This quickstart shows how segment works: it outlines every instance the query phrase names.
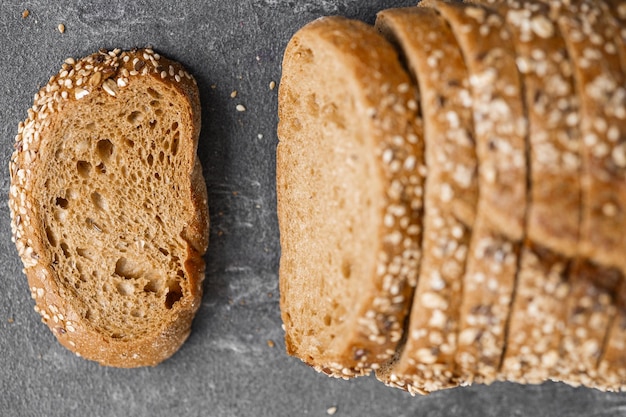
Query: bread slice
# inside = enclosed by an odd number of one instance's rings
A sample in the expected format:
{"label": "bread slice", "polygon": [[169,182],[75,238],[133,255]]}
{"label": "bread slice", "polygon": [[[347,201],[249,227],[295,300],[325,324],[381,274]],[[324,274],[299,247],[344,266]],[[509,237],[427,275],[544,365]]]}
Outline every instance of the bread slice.
{"label": "bread slice", "polygon": [[413,301],[405,343],[395,361],[377,371],[376,376],[386,384],[402,388],[412,393],[425,393],[458,385],[455,375],[458,320],[463,288],[462,283],[471,231],[474,221],[478,194],[477,181],[477,163],[474,145],[472,111],[467,70],[457,43],[447,24],[433,9],[419,7],[379,11],[375,26],[399,47],[414,78],[419,86],[424,127],[425,157],[428,173],[425,185],[422,252],[420,276]]}
{"label": "bread slice", "polygon": [[36,310],[60,342],[78,355],[105,365],[124,367],[155,365],[172,355],[189,335],[192,318],[200,304],[204,274],[203,256],[208,244],[208,214],[206,189],[196,151],[200,126],[200,103],[195,81],[182,66],[147,49],[116,51],[103,50],[79,60],[67,59],[62,67],[36,95],[27,119],[20,125],[10,166],[11,179],[10,202],[13,236],[27,275]]}
{"label": "bread slice", "polygon": [[[596,387],[613,391],[626,391],[626,357],[623,353],[626,349],[626,280],[623,275],[626,271],[615,271],[621,275],[619,289],[613,294],[616,310],[615,315],[612,319],[598,366],[598,379]],[[609,8],[604,12],[615,21],[616,29],[619,34],[616,43],[622,66],[622,70],[626,75],[626,2],[619,0],[602,0]],[[621,147],[626,132],[622,129],[622,139],[618,141]]]}
{"label": "bread slice", "polygon": [[554,367],[552,379],[562,381],[574,386],[582,385],[592,387],[600,387],[603,383],[603,375],[598,374],[598,365],[603,353],[610,325],[616,312],[614,300],[622,275],[618,269],[605,267],[589,261],[577,260],[572,264],[569,278],[571,289],[566,301],[566,319],[559,350],[559,359]]}
{"label": "bread slice", "polygon": [[416,91],[391,45],[370,26],[338,17],[326,17],[307,24],[292,37],[285,51],[279,94],[279,113],[277,161],[277,196],[281,247],[280,272],[281,311],[284,324],[287,351],[320,371],[333,376],[346,378],[366,374],[391,357],[402,335],[403,325],[417,278],[417,269],[420,255],[423,181],[424,174],[422,133],[418,115]]}
{"label": "bread slice", "polygon": [[539,384],[555,376],[554,370],[563,352],[560,348],[567,317],[567,302],[571,294],[571,285],[569,280],[570,260],[563,256],[537,244],[528,241],[522,248],[516,293],[511,309],[506,347],[497,379],[513,382]]}
{"label": "bread slice", "polygon": [[516,292],[511,309],[508,336],[499,375],[500,379],[525,383],[538,383],[546,380],[551,374],[551,367],[559,356],[559,344],[566,313],[563,303],[570,291],[566,273],[570,257],[577,253],[580,212],[580,158],[579,151],[580,133],[578,127],[579,115],[578,102],[571,74],[572,69],[562,36],[555,23],[551,20],[549,6],[537,0],[513,1],[487,1],[507,22],[517,54],[517,66],[522,76],[529,126],[529,168],[530,179],[527,227],[527,242],[521,250]]}
{"label": "bread slice", "polygon": [[605,265],[619,267],[626,271],[626,234],[614,232],[626,229],[626,115],[626,72],[623,68],[620,54],[623,47],[622,40],[617,29],[598,2],[590,0],[575,0],[568,6],[562,5],[553,11],[566,41],[567,49],[574,63],[574,76],[580,97],[582,143],[582,218],[580,242],[580,255]]}
{"label": "bread slice", "polygon": [[462,51],[468,70],[473,101],[476,148],[479,166],[479,196],[476,220],[473,229],[463,285],[464,292],[460,315],[460,326],[456,358],[460,378],[467,383],[476,382],[490,383],[496,378],[504,348],[510,307],[516,284],[520,243],[523,238],[527,197],[527,132],[520,77],[516,67],[516,56],[511,36],[502,17],[484,6],[474,4],[426,0],[422,5],[435,8],[449,23]]}
{"label": "bread slice", "polygon": [[[608,8],[608,12],[610,16],[613,20],[620,37],[621,37],[621,47],[626,44],[626,3],[622,0],[604,0],[600,5],[605,4]],[[624,59],[624,53],[621,54],[622,59]]]}
{"label": "bread slice", "polygon": [[593,386],[602,390],[619,391],[626,391],[626,355],[623,354],[626,349],[626,281],[620,270],[620,283],[618,288],[614,295],[615,307],[615,315],[612,319],[598,366],[598,379]]}

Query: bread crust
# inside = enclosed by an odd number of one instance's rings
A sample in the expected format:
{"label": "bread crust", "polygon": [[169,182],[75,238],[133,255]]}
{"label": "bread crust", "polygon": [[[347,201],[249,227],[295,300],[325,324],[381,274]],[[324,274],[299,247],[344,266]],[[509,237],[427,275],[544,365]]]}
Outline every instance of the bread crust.
{"label": "bread crust", "polygon": [[[153,366],[168,358],[179,348],[189,335],[192,318],[200,305],[204,275],[204,262],[202,257],[208,246],[208,211],[206,186],[196,154],[200,127],[200,100],[195,80],[180,64],[162,57],[150,49],[123,51],[118,49],[111,51],[103,50],[78,60],[67,58],[60,71],[35,95],[35,103],[28,113],[28,118],[20,124],[13,155],[10,162],[11,184],[9,202],[11,210],[13,237],[25,268],[32,296],[36,302],[35,309],[62,345],[81,356],[107,366],[124,367]],[[189,287],[171,310],[171,314],[156,332],[126,339],[117,339],[101,332],[90,323],[75,300],[73,290],[64,285],[50,260],[39,202],[33,199],[33,188],[42,181],[38,176],[45,162],[39,152],[48,139],[48,133],[57,120],[62,118],[69,105],[77,102],[89,95],[117,96],[123,94],[123,89],[132,83],[139,83],[145,79],[157,80],[176,91],[187,110],[189,137],[181,137],[180,152],[189,152],[188,161],[195,161],[188,167],[189,183],[186,190],[194,217],[189,219],[183,238],[188,243],[187,256],[183,267]]]}
{"label": "bread crust", "polygon": [[474,221],[478,194],[476,174],[477,164],[474,147],[472,114],[467,71],[459,48],[449,28],[433,9],[413,7],[380,11],[376,23],[377,28],[402,50],[407,64],[419,86],[424,127],[425,157],[428,173],[426,181],[424,203],[424,230],[420,276],[412,304],[405,342],[396,360],[376,372],[377,377],[386,384],[402,388],[412,393],[426,393],[458,385],[455,370],[459,308],[462,298],[462,280],[471,232]]}
{"label": "bread crust", "polygon": [[[294,35],[285,52],[279,94],[279,113],[277,163],[278,214],[282,252],[280,266],[281,311],[286,333],[285,337],[288,353],[298,357],[319,371],[335,377],[347,378],[367,374],[391,357],[401,336],[403,323],[417,278],[417,265],[420,257],[422,192],[424,174],[421,126],[418,119],[415,89],[400,64],[393,48],[370,26],[338,17],[325,17],[309,23]],[[294,175],[308,176],[309,172],[296,174],[296,165],[289,153],[289,143],[297,139],[299,122],[291,110],[297,100],[306,98],[301,94],[300,83],[310,83],[312,78],[305,78],[303,68],[312,64],[309,57],[322,55],[315,74],[323,74],[324,79],[315,79],[315,93],[333,95],[322,85],[327,79],[340,80],[347,85],[356,110],[353,116],[364,123],[363,139],[343,137],[342,141],[357,140],[369,144],[375,161],[374,182],[381,182],[383,191],[376,198],[381,209],[373,220],[380,226],[374,238],[375,251],[370,255],[375,265],[368,274],[359,278],[359,290],[353,298],[343,294],[339,302],[345,306],[351,325],[341,329],[341,341],[337,336],[335,345],[325,344],[316,351],[312,345],[319,342],[320,335],[307,343],[302,341],[304,329],[298,326],[310,313],[297,306],[308,294],[301,294],[295,283],[299,278],[297,268],[303,261],[302,256],[311,256],[298,250],[298,243],[290,231],[299,227],[289,199],[303,191],[292,191],[297,182],[289,180]],[[343,280],[327,271],[319,285],[330,287],[333,279]],[[324,203],[311,196],[311,210]],[[350,185],[363,188],[369,181],[364,179],[362,183]],[[318,146],[314,142],[302,146]],[[316,311],[319,316],[327,311]],[[320,259],[318,265],[327,261]]]}
{"label": "bread crust", "polygon": [[549,15],[549,7],[539,1],[483,1],[493,6],[505,19],[512,35],[517,57],[517,66],[522,76],[529,127],[529,202],[526,229],[527,240],[521,249],[517,283],[509,319],[507,340],[498,378],[523,383],[540,383],[551,376],[551,370],[559,356],[559,345],[566,314],[564,301],[569,293],[568,271],[569,258],[577,253],[580,216],[580,203],[579,106],[571,74],[572,69],[560,31]]}
{"label": "bread crust", "polygon": [[580,96],[582,144],[582,216],[579,255],[607,266],[614,266],[626,271],[626,259],[623,255],[626,250],[626,235],[614,231],[626,229],[626,131],[626,76],[621,63],[620,52],[623,47],[622,40],[616,27],[605,13],[600,2],[577,0],[568,5],[556,5],[552,13],[558,22],[574,65],[574,77]]}
{"label": "bread crust", "polygon": [[475,382],[490,383],[496,379],[505,343],[510,306],[515,289],[520,245],[525,233],[524,228],[527,197],[527,129],[524,105],[521,96],[522,88],[515,61],[515,52],[511,36],[502,17],[482,5],[439,1],[426,1],[422,5],[434,8],[448,21],[464,55],[469,75],[474,108],[474,122],[479,171],[479,196],[476,221],[473,230],[463,284],[464,292],[460,316],[460,327],[456,360],[459,366],[459,377],[467,383]]}

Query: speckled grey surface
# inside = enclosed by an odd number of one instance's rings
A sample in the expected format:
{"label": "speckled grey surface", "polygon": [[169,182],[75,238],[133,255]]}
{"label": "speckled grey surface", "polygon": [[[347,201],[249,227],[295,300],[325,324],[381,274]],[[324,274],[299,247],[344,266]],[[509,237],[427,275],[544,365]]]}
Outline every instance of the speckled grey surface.
{"label": "speckled grey surface", "polygon": [[[290,36],[305,23],[325,14],[339,14],[373,22],[377,10],[393,6],[411,5],[413,1],[304,1],[254,0],[248,2],[192,1],[127,2],[123,0],[67,2],[1,0],[0,5],[0,157],[4,168],[0,172],[0,190],[6,200],[9,186],[8,163],[18,122],[23,119],[36,91],[56,71],[67,56],[80,57],[99,49],[151,45],[160,53],[181,61],[197,77],[203,105],[202,131],[199,152],[203,164],[210,197],[212,228],[204,299],[188,341],[175,356],[155,368],[128,370],[104,368],[77,357],[60,346],[35,312],[19,259],[10,240],[9,212],[5,203],[0,206],[0,416],[326,416],[328,408],[337,407],[335,416],[626,416],[626,396],[549,383],[538,387],[499,383],[489,387],[462,388],[415,398],[367,378],[350,381],[334,380],[320,375],[284,353],[278,302],[277,275],[279,248],[275,203],[276,90],[269,90],[270,81],[279,81],[282,52]],[[248,111],[236,112],[235,105],[243,104]],[[56,29],[59,23],[66,25],[64,35]],[[28,18],[21,18],[24,8],[30,11]],[[233,89],[238,91],[237,98],[229,97]]]}

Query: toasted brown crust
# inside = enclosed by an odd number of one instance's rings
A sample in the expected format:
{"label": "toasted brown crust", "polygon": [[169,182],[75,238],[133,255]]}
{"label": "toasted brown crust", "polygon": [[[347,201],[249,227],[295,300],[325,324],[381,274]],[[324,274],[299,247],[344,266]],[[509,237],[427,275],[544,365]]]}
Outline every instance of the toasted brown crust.
{"label": "toasted brown crust", "polygon": [[434,8],[448,21],[462,50],[468,70],[473,100],[476,148],[479,164],[479,197],[476,220],[473,230],[463,284],[464,292],[460,316],[459,345],[456,356],[460,377],[464,381],[489,383],[495,380],[505,344],[510,305],[515,290],[519,251],[519,241],[523,238],[527,195],[526,127],[525,112],[521,96],[522,88],[515,61],[515,52],[511,36],[502,17],[485,6],[438,1],[428,1],[423,4]]}
{"label": "toasted brown crust", "polygon": [[[421,127],[418,122],[415,90],[399,62],[396,52],[373,28],[362,23],[336,17],[327,17],[311,22],[294,35],[285,52],[279,94],[279,113],[277,167],[278,214],[282,247],[280,271],[281,310],[285,326],[287,351],[320,371],[332,376],[345,378],[366,374],[391,357],[401,336],[402,326],[416,281],[421,231],[422,192],[424,171]],[[304,188],[293,190],[311,174],[301,171],[300,161],[292,158],[293,145],[300,152],[319,144],[298,142],[299,129],[307,124],[296,118],[309,116],[295,111],[307,83],[315,82],[315,93],[331,96],[336,93],[325,85],[329,81],[345,87],[356,112],[351,116],[363,126],[359,138],[341,137],[341,141],[355,140],[367,146],[375,164],[374,178],[364,179],[350,187],[375,187],[380,181],[382,192],[375,197],[379,209],[371,220],[380,226],[373,237],[375,251],[364,256],[373,261],[373,269],[359,279],[357,291],[337,295],[337,302],[345,306],[348,325],[336,326],[343,333],[318,350],[312,345],[321,343],[321,334],[315,334],[315,340],[304,340],[307,336],[301,335],[311,313],[299,305],[312,295],[297,285],[308,253],[302,253],[296,230],[302,228],[293,206],[305,203],[304,196],[310,195],[311,212],[328,203],[319,201]],[[322,279],[312,290],[333,285],[333,281],[342,279],[327,270]],[[316,315],[327,314],[321,300]],[[361,207],[354,207],[352,215],[357,216]],[[342,178],[332,178],[338,185]],[[317,265],[328,261],[319,259]],[[312,152],[304,152],[304,159]],[[334,184],[320,184],[330,188]],[[310,61],[313,56],[321,61]],[[354,163],[365,163],[358,159]]]}
{"label": "toasted brown crust", "polygon": [[580,241],[580,255],[605,265],[626,268],[626,235],[614,232],[626,228],[626,129],[626,80],[620,57],[621,38],[616,27],[604,12],[600,2],[581,0],[572,2],[569,6],[562,5],[553,11],[566,41],[568,51],[574,64],[574,76],[580,96],[582,143],[581,152],[583,165],[582,190],[582,217]]}
{"label": "toasted brown crust", "polygon": [[567,301],[570,296],[569,269],[570,262],[568,258],[535,244],[528,242],[521,248],[520,268],[515,298],[511,308],[511,314],[505,354],[499,371],[498,379],[522,383],[541,383],[554,376],[554,370],[562,353],[560,347],[562,334],[567,318]]}
{"label": "toasted brown crust", "polygon": [[552,379],[562,381],[574,386],[582,385],[600,387],[602,380],[597,368],[602,354],[611,322],[616,312],[613,297],[618,288],[622,275],[618,269],[604,267],[589,261],[575,260],[572,264],[569,272],[570,292],[565,304],[566,308],[566,318],[559,349],[559,359],[553,369]]}
{"label": "toasted brown crust", "polygon": [[511,308],[506,346],[498,378],[525,383],[538,383],[550,377],[552,367],[559,356],[559,344],[566,313],[563,299],[570,293],[566,273],[569,262],[567,256],[573,256],[577,253],[580,216],[580,166],[579,145],[580,139],[578,102],[571,75],[572,69],[558,26],[549,18],[549,7],[539,1],[488,1],[505,19],[512,34],[517,56],[517,67],[522,75],[529,126],[529,149],[530,195],[526,232],[528,241],[521,249],[516,291]]}
{"label": "toasted brown crust", "polygon": [[615,315],[612,319],[598,366],[597,376],[597,381],[594,382],[593,386],[602,390],[617,391],[626,391],[626,355],[623,354],[626,349],[626,281],[622,273],[620,287],[614,292],[614,299],[616,307]]}
{"label": "toasted brown crust", "polygon": [[12,216],[12,231],[19,254],[24,264],[32,295],[36,302],[35,309],[62,344],[79,355],[108,366],[127,367],[155,365],[172,355],[188,336],[192,319],[200,304],[204,266],[202,255],[206,250],[208,242],[208,213],[206,187],[199,167],[189,166],[188,194],[191,210],[197,217],[189,219],[184,239],[189,243],[188,254],[184,267],[189,288],[171,311],[171,316],[164,322],[159,330],[144,336],[126,339],[114,339],[93,327],[73,299],[73,292],[65,287],[49,260],[46,238],[38,201],[33,200],[33,187],[39,180],[37,176],[42,158],[37,154],[48,139],[47,131],[57,118],[62,118],[69,104],[78,102],[88,95],[116,96],[132,83],[142,82],[143,77],[150,77],[176,90],[185,104],[190,123],[188,137],[182,137],[181,141],[190,141],[180,149],[190,153],[188,160],[194,162],[200,128],[200,102],[195,81],[178,63],[165,59],[147,48],[125,52],[117,49],[113,51],[102,50],[79,60],[67,59],[60,70],[35,96],[35,103],[28,112],[29,116],[19,127],[14,153],[10,161],[11,183],[9,204]]}
{"label": "toasted brown crust", "polygon": [[377,15],[376,27],[401,48],[411,71],[419,84],[428,174],[425,187],[424,208],[424,230],[420,276],[411,309],[405,344],[397,360],[377,371],[377,377],[387,384],[402,388],[412,393],[423,393],[456,386],[458,382],[455,377],[455,359],[459,306],[462,299],[462,280],[478,195],[471,106],[468,75],[461,53],[453,35],[443,19],[432,9],[414,7],[410,8],[384,10]]}

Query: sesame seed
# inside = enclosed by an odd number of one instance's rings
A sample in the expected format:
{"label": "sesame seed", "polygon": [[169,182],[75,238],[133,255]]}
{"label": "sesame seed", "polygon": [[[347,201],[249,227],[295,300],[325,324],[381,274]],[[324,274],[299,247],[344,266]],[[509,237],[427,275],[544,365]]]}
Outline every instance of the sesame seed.
{"label": "sesame seed", "polygon": [[270,90],[274,90],[276,86],[276,82],[272,80],[269,84],[269,88]]}
{"label": "sesame seed", "polygon": [[245,106],[241,104],[237,104],[239,105],[236,105],[236,110],[239,112],[245,112],[247,110]]}
{"label": "sesame seed", "polygon": [[334,415],[337,411],[337,407],[335,406],[331,406],[333,407],[329,407],[326,411],[327,415]]}
{"label": "sesame seed", "polygon": [[58,30],[61,34],[65,33],[65,25],[61,23],[62,24],[59,24],[57,28]]}
{"label": "sesame seed", "polygon": [[25,9],[22,13],[22,15],[21,15],[23,19],[27,18],[29,16],[30,12],[28,9]]}
{"label": "sesame seed", "polygon": [[77,88],[74,90],[75,98],[78,100],[82,99],[84,97],[89,94],[89,91],[86,90],[81,88]]}
{"label": "sesame seed", "polygon": [[103,88],[105,92],[114,97],[116,96],[116,93],[118,88],[116,83],[111,79],[107,79],[102,85],[102,89]]}
{"label": "sesame seed", "polygon": [[233,98],[237,97],[238,92],[236,91],[238,90],[234,90],[230,93],[230,97]]}

